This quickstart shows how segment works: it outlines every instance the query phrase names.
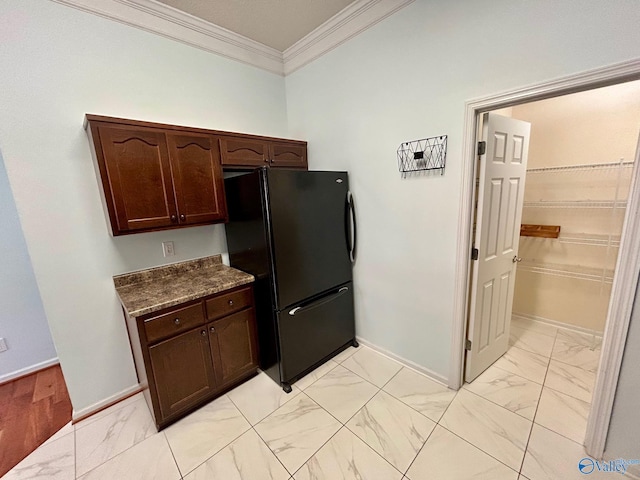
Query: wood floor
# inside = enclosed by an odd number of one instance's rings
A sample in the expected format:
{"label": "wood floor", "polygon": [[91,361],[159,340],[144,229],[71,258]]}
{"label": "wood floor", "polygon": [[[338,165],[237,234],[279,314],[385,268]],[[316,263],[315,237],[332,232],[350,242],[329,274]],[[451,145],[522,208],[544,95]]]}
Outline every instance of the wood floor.
{"label": "wood floor", "polygon": [[72,408],[65,382],[59,364],[24,377],[0,385],[0,478],[40,445],[71,420]]}

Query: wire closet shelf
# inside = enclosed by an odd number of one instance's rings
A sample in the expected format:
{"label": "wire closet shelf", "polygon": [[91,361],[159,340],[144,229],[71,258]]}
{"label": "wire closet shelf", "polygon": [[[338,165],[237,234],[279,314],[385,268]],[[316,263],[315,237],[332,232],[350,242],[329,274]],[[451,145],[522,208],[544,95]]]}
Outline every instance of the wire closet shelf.
{"label": "wire closet shelf", "polygon": [[434,171],[439,170],[443,176],[446,163],[447,143],[447,135],[432,137],[408,142],[404,142],[397,148],[398,168],[403,178],[423,172]]}

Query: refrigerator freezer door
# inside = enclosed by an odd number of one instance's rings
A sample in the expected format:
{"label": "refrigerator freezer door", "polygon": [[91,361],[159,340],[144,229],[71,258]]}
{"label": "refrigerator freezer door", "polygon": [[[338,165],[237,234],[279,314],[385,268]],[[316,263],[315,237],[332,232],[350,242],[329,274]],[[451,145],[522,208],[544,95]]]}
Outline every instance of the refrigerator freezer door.
{"label": "refrigerator freezer door", "polygon": [[267,174],[269,201],[277,302],[276,309],[280,310],[352,280],[352,268],[349,256],[348,222],[349,214],[347,201],[348,177],[347,172],[319,172],[270,169]]}
{"label": "refrigerator freezer door", "polygon": [[279,313],[279,331],[282,361],[281,366],[281,378],[283,382],[288,383],[332,353],[355,338],[353,299],[352,283],[348,283],[329,292],[324,296],[305,304],[296,305]]}

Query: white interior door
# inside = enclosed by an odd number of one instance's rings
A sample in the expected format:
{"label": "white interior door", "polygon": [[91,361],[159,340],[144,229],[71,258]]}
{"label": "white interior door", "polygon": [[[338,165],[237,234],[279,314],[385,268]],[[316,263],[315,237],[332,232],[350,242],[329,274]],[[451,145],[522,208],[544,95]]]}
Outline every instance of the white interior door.
{"label": "white interior door", "polygon": [[473,261],[469,320],[465,380],[469,382],[475,378],[505,353],[508,347],[510,318],[512,307],[522,211],[530,130],[529,123],[489,113],[483,115],[482,141],[486,142],[485,154],[480,157],[476,231],[473,246],[478,249],[477,260]]}

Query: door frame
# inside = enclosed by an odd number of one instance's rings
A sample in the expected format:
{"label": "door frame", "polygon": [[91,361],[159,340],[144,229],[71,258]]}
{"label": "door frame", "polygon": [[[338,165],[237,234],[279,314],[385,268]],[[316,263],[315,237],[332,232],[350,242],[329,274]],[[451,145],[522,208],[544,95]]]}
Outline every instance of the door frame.
{"label": "door frame", "polygon": [[[467,101],[465,105],[461,167],[462,171],[457,237],[454,297],[453,327],[450,360],[449,387],[456,390],[462,387],[470,278],[475,186],[477,158],[476,151],[478,118],[482,113],[493,110],[640,79],[640,58],[624,62],[501,93]],[[603,454],[621,365],[640,268],[640,169],[636,160],[624,224],[603,341],[602,353],[590,411],[585,442],[588,453],[595,458],[601,458]],[[599,371],[607,371],[608,375],[601,375]]]}

